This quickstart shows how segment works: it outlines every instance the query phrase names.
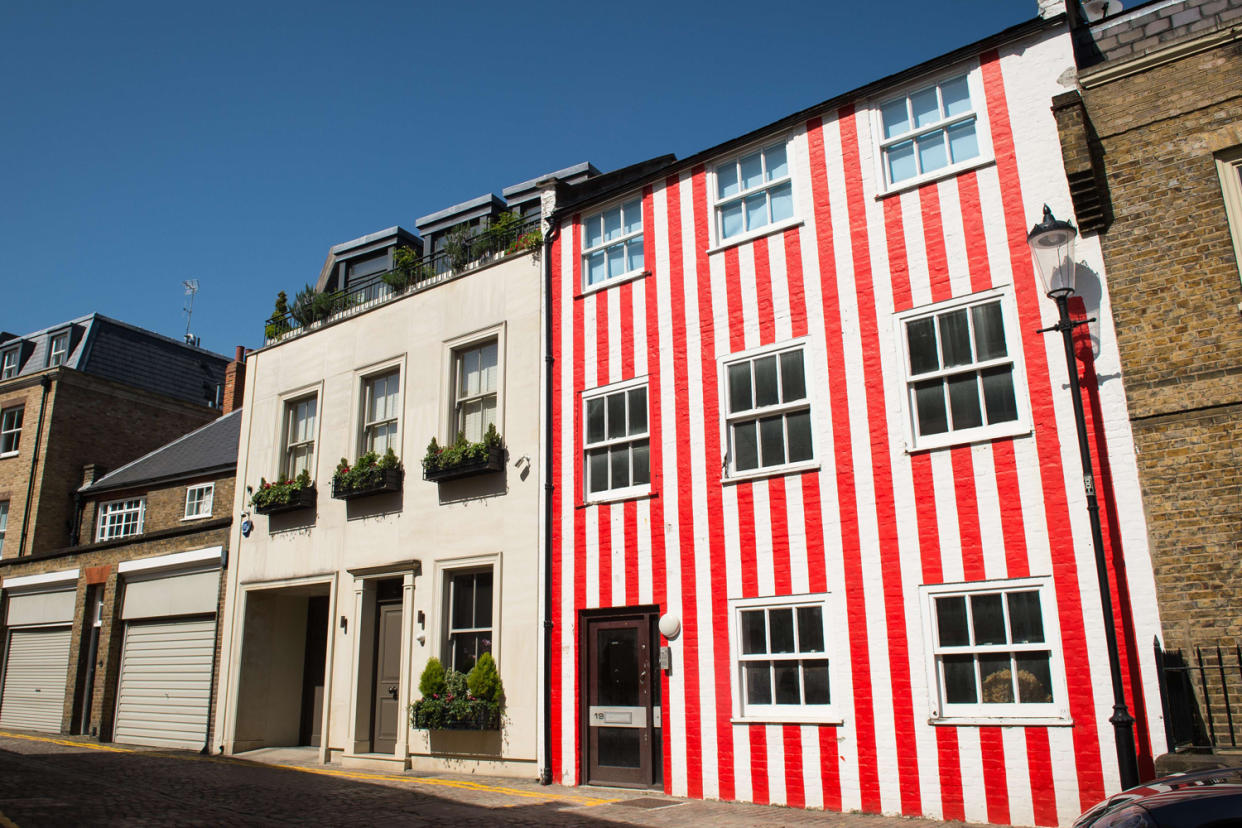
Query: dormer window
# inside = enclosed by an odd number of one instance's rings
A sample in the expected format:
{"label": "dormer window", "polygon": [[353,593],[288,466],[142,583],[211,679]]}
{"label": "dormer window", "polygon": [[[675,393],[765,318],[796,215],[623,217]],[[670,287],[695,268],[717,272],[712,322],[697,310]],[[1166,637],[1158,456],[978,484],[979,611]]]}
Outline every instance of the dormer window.
{"label": "dormer window", "polygon": [[55,367],[64,363],[67,357],[69,346],[69,333],[68,331],[54,335],[51,339],[49,350],[48,367]]}
{"label": "dormer window", "polygon": [[19,369],[19,348],[13,348],[3,352],[0,358],[0,379],[8,379],[16,376]]}
{"label": "dormer window", "polygon": [[352,286],[368,278],[390,270],[388,253],[386,250],[376,255],[351,261],[347,264],[347,286]]}

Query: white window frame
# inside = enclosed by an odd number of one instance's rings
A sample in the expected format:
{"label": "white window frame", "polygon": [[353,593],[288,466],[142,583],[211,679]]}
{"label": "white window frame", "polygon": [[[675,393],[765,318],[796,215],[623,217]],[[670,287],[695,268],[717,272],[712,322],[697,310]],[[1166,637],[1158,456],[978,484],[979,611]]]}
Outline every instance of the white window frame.
{"label": "white window frame", "polygon": [[[721,406],[722,445],[726,447],[723,482],[727,483],[812,470],[820,467],[816,447],[816,423],[812,412],[814,392],[811,381],[812,372],[808,370],[811,353],[806,337],[721,356],[718,361],[718,386],[721,390]],[[764,419],[773,416],[794,413],[805,409],[810,419],[812,457],[808,459],[738,471],[736,467],[736,454],[733,444],[733,426],[739,423]],[[782,353],[797,350],[802,351],[805,397],[797,401],[779,403],[735,413],[730,412],[728,374],[730,366],[772,355],[778,356]],[[785,438],[786,456],[788,453],[788,434]]]}
{"label": "white window frame", "polygon": [[[96,542],[115,540],[142,534],[144,530],[146,502],[146,497],[135,497],[99,503],[96,521]],[[134,531],[123,531],[130,515],[135,515]],[[114,528],[122,531],[112,532]]]}
{"label": "white window frame", "polygon": [[1220,178],[1227,219],[1235,254],[1235,261],[1242,277],[1242,145],[1219,153],[1215,157],[1218,174]]}
{"label": "white window frame", "polygon": [[445,400],[442,428],[442,443],[447,445],[455,441],[458,429],[458,409],[457,388],[458,355],[494,340],[497,348],[497,360],[496,411],[495,422],[497,431],[503,436],[505,432],[504,426],[506,371],[506,324],[500,323],[444,342],[442,370],[444,378]]}
{"label": "white window frame", "polygon": [[[581,272],[581,280],[580,289],[583,294],[589,293],[639,277],[649,272],[645,248],[643,250],[643,265],[636,269],[628,269],[614,276],[606,276],[595,283],[589,282],[589,261],[591,256],[621,244],[628,251],[628,243],[637,239],[642,246],[646,229],[643,216],[644,196],[640,193],[616,200],[584,216],[581,222],[581,248],[580,252]],[[601,218],[612,210],[620,210],[622,218],[621,225],[622,234],[616,238],[603,240],[599,245],[588,246],[588,224]],[[639,228],[636,232],[624,233],[626,213],[625,208],[636,202],[638,207]]]}
{"label": "white window frame", "polygon": [[0,379],[8,379],[16,376],[20,368],[20,347],[14,347],[3,351],[0,355]]}
{"label": "white window frame", "polygon": [[[1053,580],[1049,575],[1025,578],[923,585],[919,587],[922,609],[931,723],[951,725],[1003,725],[1007,724],[1072,725],[1069,712],[1062,643],[1054,598]],[[1023,652],[1048,652],[1052,699],[1050,703],[947,703],[940,667],[940,657],[944,655]],[[1044,642],[1036,644],[973,645],[962,647],[940,647],[935,599],[953,596],[968,596],[1034,590],[1039,596]],[[1003,600],[1006,620],[1008,616],[1008,602]]]}
{"label": "white window frame", "polygon": [[[64,364],[68,357],[69,349],[70,331],[64,331],[53,335],[49,339],[48,367],[55,367]],[[62,346],[58,349],[58,345]]]}
{"label": "white window frame", "polygon": [[[795,174],[795,144],[791,135],[780,135],[751,145],[740,151],[711,163],[708,167],[707,182],[711,213],[711,232],[712,246],[708,252],[713,252],[776,233],[802,223],[803,219],[799,214],[799,189]],[[782,186],[787,183],[790,187],[792,210],[792,215],[727,237],[723,235],[722,207],[737,202],[744,202],[747,197]],[[740,170],[738,180],[739,192],[724,198],[719,197],[718,169],[731,163],[737,166],[742,159],[757,152],[762,154],[766,179],[768,150],[783,143],[785,151],[787,175],[748,189],[741,189]],[[769,197],[768,206],[770,211],[771,201]]]}
{"label": "white window frame", "polygon": [[[994,156],[981,69],[976,62],[930,76],[875,97],[870,103],[875,169],[878,195],[899,192],[993,162]],[[901,142],[974,118],[978,154],[974,157],[896,182],[890,181],[885,149]],[[970,96],[971,112],[954,115],[889,138],[884,137],[882,106],[903,96],[908,100],[911,95],[954,79],[965,75]]]}
{"label": "white window frame", "polygon": [[[187,521],[208,518],[212,516],[214,504],[214,481],[213,483],[199,484],[187,487],[184,513],[182,520]],[[198,511],[191,512],[191,504],[195,504],[200,507]],[[199,498],[194,497],[195,493],[200,493]],[[205,511],[200,510],[205,503]]]}
{"label": "white window frame", "polygon": [[[291,394],[283,398],[279,423],[279,441],[280,451],[277,476],[279,480],[290,480],[296,478],[298,472],[294,471],[291,451],[309,446],[309,457],[308,470],[312,481],[317,480],[318,436],[321,419],[320,402],[322,395],[316,390]],[[314,422],[310,428],[310,437],[306,440],[291,442],[293,420],[299,405],[308,400],[314,400],[315,404]]]}
{"label": "white window frame", "polygon": [[502,554],[496,553],[436,561],[435,567],[435,582],[438,586],[434,598],[433,617],[438,625],[436,639],[439,643],[438,650],[433,650],[431,654],[439,657],[447,670],[451,668],[450,637],[453,631],[451,623],[451,596],[452,576],[488,570],[492,571],[492,640],[491,653],[499,668],[500,663],[502,626]]}
{"label": "white window frame", "polygon": [[[730,644],[732,703],[733,720],[739,722],[792,723],[819,723],[838,724],[842,722],[841,713],[836,701],[842,693],[849,693],[848,688],[834,686],[833,679],[839,651],[830,633],[833,626],[830,616],[830,593],[773,596],[730,600],[728,617]],[[830,704],[799,705],[783,704],[747,705],[745,701],[745,687],[744,666],[748,661],[772,661],[776,660],[789,661],[828,660]],[[803,607],[820,607],[824,627],[823,634],[824,649],[822,654],[817,652],[782,654],[767,653],[750,656],[743,655],[741,615],[744,610],[794,608]]]}
{"label": "white window frame", "polygon": [[[18,455],[20,451],[20,442],[24,419],[24,405],[17,405],[6,408],[0,409],[0,457],[9,457]],[[5,450],[4,446],[9,443],[10,437],[12,441],[12,447]]]}
{"label": "white window frame", "polygon": [[[643,496],[651,492],[650,441],[650,428],[651,414],[649,378],[645,376],[581,392],[582,426],[582,441],[581,460],[583,464],[583,489],[582,496],[584,502],[604,502]],[[648,482],[615,488],[608,488],[592,493],[587,455],[592,450],[632,444],[644,440],[648,441]],[[618,394],[626,394],[627,420],[629,415],[628,392],[640,388],[647,391],[646,400],[647,428],[642,432],[609,439],[606,435],[602,441],[590,443],[588,434],[587,409],[590,401]],[[632,450],[630,464],[632,481]]]}
{"label": "white window frame", "polygon": [[0,502],[0,550],[2,552],[7,532],[7,526],[10,508],[10,501],[6,499]]}
{"label": "white window frame", "polygon": [[[1031,432],[1030,409],[1021,336],[1016,307],[1011,287],[1001,287],[918,307],[894,315],[894,335],[901,372],[901,387],[898,398],[902,400],[907,451],[912,452],[1024,435]],[[1017,416],[1015,420],[991,424],[984,422],[981,426],[947,431],[939,434],[920,435],[916,424],[917,410],[914,398],[914,384],[932,378],[979,371],[1005,364],[1012,365],[1012,379]],[[1007,353],[1006,358],[974,363],[917,375],[912,373],[906,329],[908,322],[962,308],[994,302],[1000,301]],[[983,398],[980,390],[980,410],[986,420]],[[948,410],[946,397],[946,417],[951,416]]]}
{"label": "white window frame", "polygon": [[[397,455],[401,455],[402,435],[401,421],[404,408],[404,372],[400,361],[384,365],[361,376],[359,384],[359,399],[358,454],[373,450],[372,430],[379,426],[391,424],[396,426],[395,435],[389,444]],[[395,376],[397,381],[393,415],[382,419],[372,419],[372,408],[374,388],[376,381]]]}

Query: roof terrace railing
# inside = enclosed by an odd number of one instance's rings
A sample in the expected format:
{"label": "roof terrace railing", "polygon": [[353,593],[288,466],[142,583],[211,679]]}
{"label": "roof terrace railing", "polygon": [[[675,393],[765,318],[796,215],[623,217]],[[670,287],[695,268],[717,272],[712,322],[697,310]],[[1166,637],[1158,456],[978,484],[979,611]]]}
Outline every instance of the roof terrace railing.
{"label": "roof terrace railing", "polygon": [[451,231],[443,249],[425,257],[397,256],[398,266],[392,270],[371,275],[332,293],[299,293],[286,313],[270,315],[265,324],[265,346],[295,337],[328,323],[351,316],[409,293],[423,291],[456,279],[482,267],[508,257],[536,250],[542,242],[539,217],[524,221],[502,221],[472,236]]}

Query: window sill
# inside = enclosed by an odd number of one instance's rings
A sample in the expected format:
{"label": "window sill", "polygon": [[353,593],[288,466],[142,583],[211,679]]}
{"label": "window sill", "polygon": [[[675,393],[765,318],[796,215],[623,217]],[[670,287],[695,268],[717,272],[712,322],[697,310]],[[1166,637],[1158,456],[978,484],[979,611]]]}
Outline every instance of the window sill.
{"label": "window sill", "polygon": [[982,157],[949,167],[943,168],[916,178],[906,180],[877,192],[875,199],[879,200],[914,189],[967,172],[995,164],[995,159],[991,157]]}
{"label": "window sill", "polygon": [[0,459],[15,457],[20,454],[20,450],[13,451],[0,453]]}
{"label": "window sill", "polygon": [[202,514],[180,518],[182,523],[208,519],[213,516],[209,513],[207,514]]}
{"label": "window sill", "polygon": [[907,440],[907,453],[911,454],[926,451],[1027,436],[1032,433],[1032,426],[1027,422],[1020,420],[1000,426],[964,430],[959,432],[951,432],[920,438],[916,441]]}
{"label": "window sill", "polygon": [[796,227],[801,226],[805,221],[799,217],[794,217],[753,230],[717,243],[713,246],[709,247],[705,252],[710,255],[724,250]]}
{"label": "window sill", "polygon": [[995,716],[979,715],[967,716],[957,716],[929,717],[928,724],[934,726],[988,727],[995,726],[1061,727],[1069,727],[1074,725],[1072,718],[1057,716]]}
{"label": "window sill", "polygon": [[657,498],[660,494],[647,488],[640,490],[629,490],[607,495],[603,494],[594,496],[575,504],[575,509],[583,509],[595,506]]}
{"label": "window sill", "polygon": [[813,471],[818,471],[822,468],[820,462],[812,460],[799,463],[754,470],[722,476],[721,481],[722,485],[727,485],[779,476],[798,474]]}
{"label": "window sill", "polygon": [[643,270],[633,272],[605,280],[591,285],[585,286],[578,293],[574,295],[573,299],[580,299],[611,287],[649,277],[651,274],[651,270]]}
{"label": "window sill", "polygon": [[802,715],[790,713],[788,714],[754,715],[733,716],[730,720],[731,724],[740,725],[792,724],[799,725],[813,725],[838,726],[844,723],[844,718],[836,714],[822,715]]}

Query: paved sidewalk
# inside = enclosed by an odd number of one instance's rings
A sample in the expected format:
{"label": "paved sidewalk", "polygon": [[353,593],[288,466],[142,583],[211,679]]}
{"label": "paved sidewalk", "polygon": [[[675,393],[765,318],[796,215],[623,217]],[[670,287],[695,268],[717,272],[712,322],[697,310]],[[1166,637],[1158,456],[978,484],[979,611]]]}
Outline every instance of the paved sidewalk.
{"label": "paved sidewalk", "polygon": [[656,792],[584,787],[542,786],[530,780],[416,772],[393,773],[365,771],[318,764],[311,752],[281,749],[252,752],[244,757],[208,757],[190,752],[151,749],[13,731],[0,731],[0,826],[127,825],[334,825],[575,826],[780,826],[817,825],[838,828],[937,828],[961,823],[682,799]]}

